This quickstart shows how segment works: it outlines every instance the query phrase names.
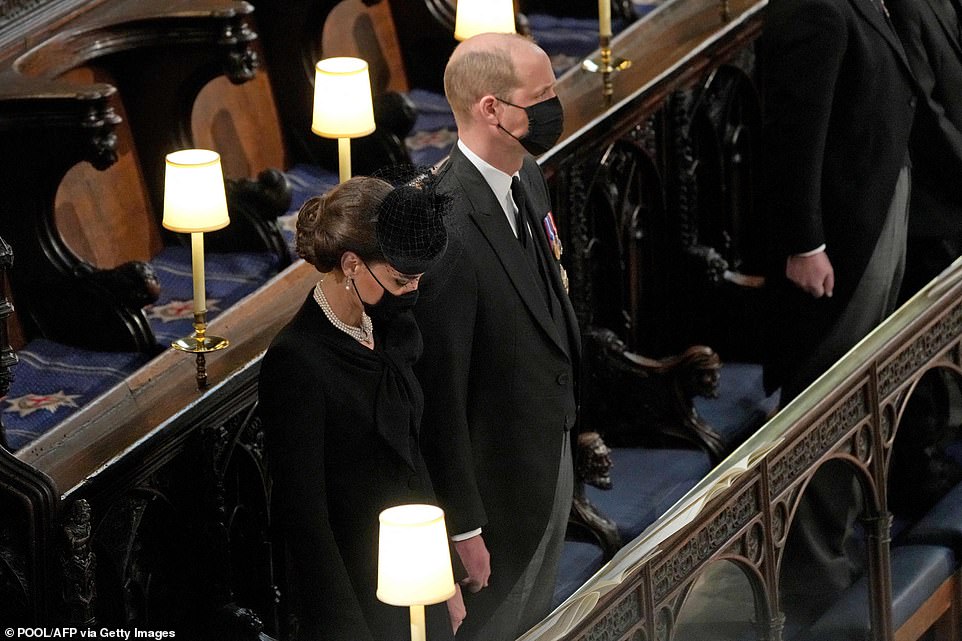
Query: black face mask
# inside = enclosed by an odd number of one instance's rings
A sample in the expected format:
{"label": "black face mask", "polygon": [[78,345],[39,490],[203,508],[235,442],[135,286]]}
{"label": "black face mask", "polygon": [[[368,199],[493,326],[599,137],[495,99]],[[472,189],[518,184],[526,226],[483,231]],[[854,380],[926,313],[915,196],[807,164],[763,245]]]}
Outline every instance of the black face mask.
{"label": "black face mask", "polygon": [[500,128],[518,141],[531,155],[539,155],[549,150],[559,139],[564,127],[564,112],[559,97],[555,96],[527,107],[522,107],[499,98],[499,102],[524,110],[528,119],[528,131],[519,138],[515,136],[498,124]]}
{"label": "black face mask", "polygon": [[411,310],[417,301],[418,295],[417,289],[398,295],[393,294],[384,286],[371,269],[368,266],[368,271],[375,280],[383,289],[383,294],[379,301],[373,304],[365,302],[360,296],[354,283],[355,291],[367,314],[373,319],[388,320],[405,311]]}

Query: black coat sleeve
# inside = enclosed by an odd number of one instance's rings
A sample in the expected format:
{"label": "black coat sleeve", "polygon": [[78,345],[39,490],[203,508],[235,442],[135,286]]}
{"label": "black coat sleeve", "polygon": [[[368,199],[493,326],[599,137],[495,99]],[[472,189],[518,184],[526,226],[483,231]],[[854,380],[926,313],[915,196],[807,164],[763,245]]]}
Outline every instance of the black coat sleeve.
{"label": "black coat sleeve", "polygon": [[768,174],[768,198],[771,229],[775,232],[778,250],[788,255],[810,251],[825,243],[821,200],[825,150],[839,70],[845,50],[847,34],[845,19],[831,3],[814,0],[803,0],[799,2],[783,2],[775,9],[760,40],[760,50],[765,119],[763,138],[765,167]]}
{"label": "black coat sleeve", "polygon": [[416,369],[425,396],[425,409],[421,426],[420,445],[438,501],[445,512],[449,533],[454,535],[471,531],[484,526],[487,520],[476,477],[468,413],[471,363],[473,358],[474,330],[478,312],[478,289],[475,269],[464,250],[461,234],[451,234],[449,246],[441,263],[426,274],[422,280],[420,296],[415,311],[424,341],[424,351]]}
{"label": "black coat sleeve", "polygon": [[354,591],[331,526],[325,478],[325,397],[319,388],[315,365],[303,349],[289,345],[276,345],[264,356],[259,381],[259,410],[265,425],[267,450],[272,478],[272,508],[286,543],[297,596],[297,612],[301,625],[301,641],[373,641]]}
{"label": "black coat sleeve", "polygon": [[[924,101],[917,112],[914,135],[914,150],[934,160],[924,164],[924,170],[938,171],[937,181],[946,193],[951,193],[955,201],[962,201],[962,187],[957,178],[962,172],[962,132],[947,112],[943,96],[957,101],[962,99],[957,93],[962,80],[962,65],[955,50],[949,44],[931,5],[923,0],[898,0],[891,3],[892,16]],[[955,79],[954,83],[944,82],[950,78]]]}

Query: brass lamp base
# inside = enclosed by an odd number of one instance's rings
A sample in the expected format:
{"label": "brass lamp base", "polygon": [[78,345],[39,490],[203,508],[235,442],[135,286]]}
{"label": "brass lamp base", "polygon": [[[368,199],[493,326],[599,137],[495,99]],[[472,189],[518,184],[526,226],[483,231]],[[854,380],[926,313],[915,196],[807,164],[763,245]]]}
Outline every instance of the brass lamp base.
{"label": "brass lamp base", "polygon": [[196,354],[196,377],[198,389],[204,390],[208,388],[205,353],[219,351],[229,346],[229,339],[217,336],[206,335],[206,311],[194,313],[194,324],[195,332],[191,335],[172,342],[172,348],[184,352]]}
{"label": "brass lamp base", "polygon": [[583,61],[582,66],[585,71],[596,73],[611,73],[625,70],[631,67],[633,61],[619,57],[615,57],[606,66],[600,58],[589,58]]}
{"label": "brass lamp base", "polygon": [[205,335],[201,336],[194,334],[193,335],[173,341],[171,345],[174,349],[191,353],[204,353],[216,351],[223,349],[229,346],[229,340],[222,337]]}
{"label": "brass lamp base", "polygon": [[615,72],[623,71],[631,67],[633,61],[618,57],[613,57],[610,41],[611,36],[600,36],[600,54],[598,58],[589,58],[583,61],[582,70],[592,73],[598,73],[602,74],[603,90],[603,98],[606,107],[611,107],[613,95],[613,76]]}

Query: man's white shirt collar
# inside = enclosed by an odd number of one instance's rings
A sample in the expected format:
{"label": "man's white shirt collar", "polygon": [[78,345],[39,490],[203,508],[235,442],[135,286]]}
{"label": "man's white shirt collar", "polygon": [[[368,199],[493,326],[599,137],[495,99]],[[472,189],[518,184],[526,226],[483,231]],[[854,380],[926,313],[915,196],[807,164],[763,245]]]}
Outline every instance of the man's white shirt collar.
{"label": "man's white shirt collar", "polygon": [[516,209],[510,194],[511,190],[512,176],[494,167],[476,154],[459,139],[457,143],[458,147],[466,157],[478,170],[495,195],[501,205],[513,232],[517,235],[515,216]]}

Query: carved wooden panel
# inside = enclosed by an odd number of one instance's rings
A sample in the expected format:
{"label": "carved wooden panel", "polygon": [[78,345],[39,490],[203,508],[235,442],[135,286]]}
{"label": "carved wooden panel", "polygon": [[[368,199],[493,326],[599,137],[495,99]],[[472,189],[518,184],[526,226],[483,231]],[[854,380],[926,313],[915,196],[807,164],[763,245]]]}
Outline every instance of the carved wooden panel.
{"label": "carved wooden panel", "polygon": [[619,641],[630,629],[641,621],[643,612],[637,592],[630,592],[605,614],[599,622],[583,637],[584,641]]}
{"label": "carved wooden panel", "polygon": [[770,464],[772,491],[772,495],[778,495],[834,446],[837,441],[847,432],[869,416],[868,391],[867,385],[862,385],[852,392],[836,409],[820,420],[798,441]]}
{"label": "carved wooden panel", "polygon": [[653,564],[653,597],[655,602],[659,602],[680,585],[691,578],[693,572],[711,557],[726,546],[751,520],[759,515],[761,508],[759,483],[752,482],[741,490],[713,519],[691,533],[686,541],[664,561],[656,560]]}
{"label": "carved wooden panel", "polygon": [[962,332],[962,306],[956,306],[944,317],[940,319],[930,328],[902,349],[897,356],[879,369],[879,395],[883,398],[887,396],[926,362],[951,343],[958,340]]}

